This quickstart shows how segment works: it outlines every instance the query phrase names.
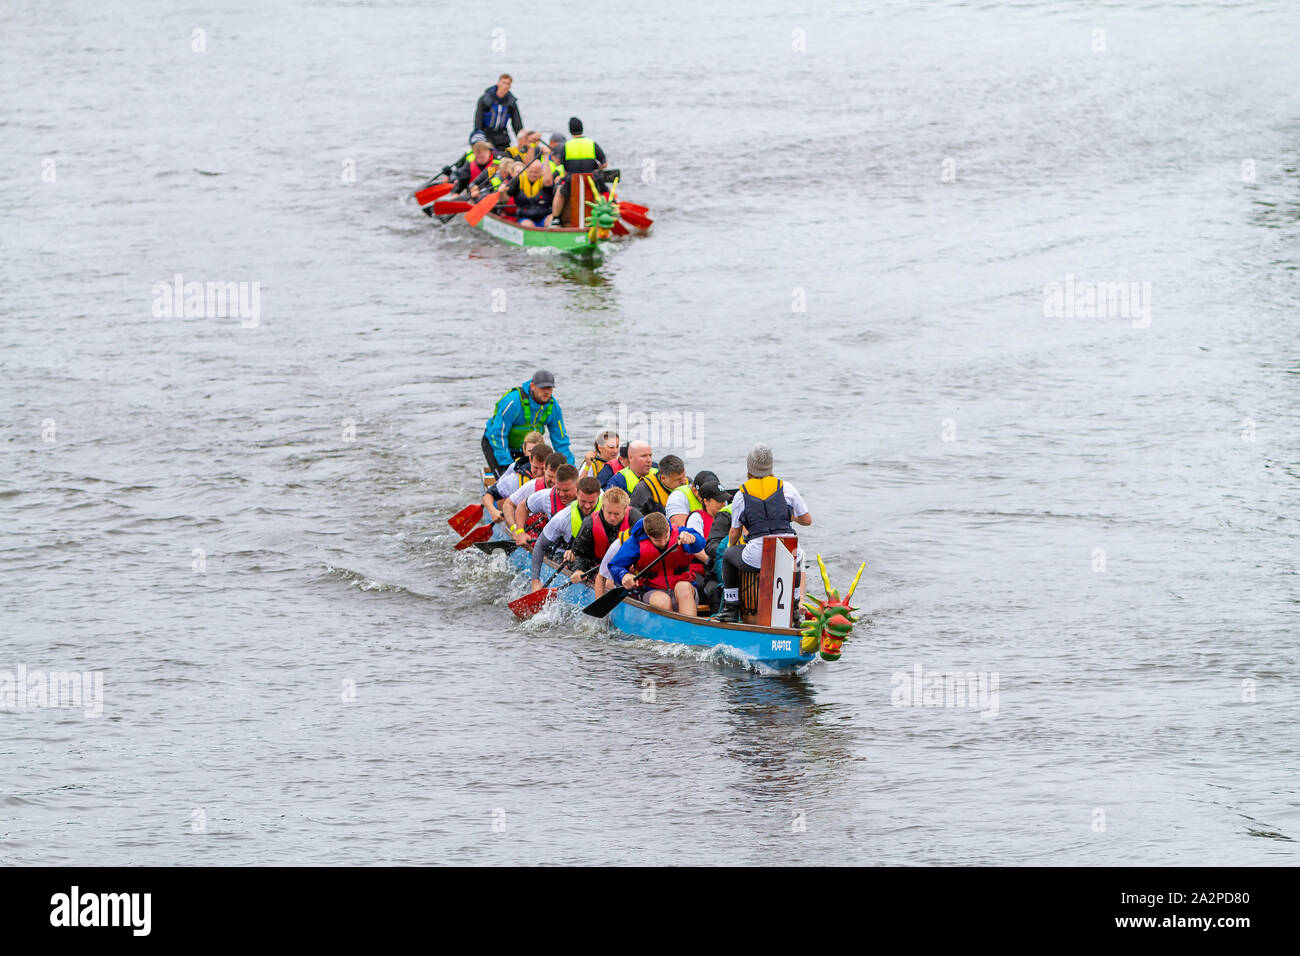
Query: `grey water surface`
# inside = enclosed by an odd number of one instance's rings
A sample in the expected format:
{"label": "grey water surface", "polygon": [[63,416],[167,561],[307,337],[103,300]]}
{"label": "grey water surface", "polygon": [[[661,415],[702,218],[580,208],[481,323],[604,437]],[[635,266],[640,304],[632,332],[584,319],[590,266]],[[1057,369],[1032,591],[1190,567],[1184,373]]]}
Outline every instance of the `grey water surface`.
{"label": "grey water surface", "polygon": [[[377,2],[9,2],[0,12],[0,519],[0,862],[23,864],[1296,864],[1299,833],[1297,714],[1300,253],[1300,8],[1291,2],[610,4],[583,16]],[[842,589],[863,560],[859,624],[840,661],[779,678],[715,653],[618,637],[565,609],[520,626],[503,605],[521,586],[504,563],[455,551],[446,518],[475,497],[481,428],[497,397],[540,365],[551,369],[577,449],[619,412],[692,425],[658,443],[736,484],[750,443],[766,439],[815,518],[801,537]],[[623,174],[620,196],[651,207],[652,234],[616,244],[599,268],[533,255],[421,214],[410,192],[464,147],[474,98],[506,69],[528,125],[550,131],[577,114]],[[101,707],[19,706],[18,669],[102,674]],[[182,281],[249,283],[244,315],[167,315],[165,286]],[[917,675],[978,674],[985,699],[907,692]]]}

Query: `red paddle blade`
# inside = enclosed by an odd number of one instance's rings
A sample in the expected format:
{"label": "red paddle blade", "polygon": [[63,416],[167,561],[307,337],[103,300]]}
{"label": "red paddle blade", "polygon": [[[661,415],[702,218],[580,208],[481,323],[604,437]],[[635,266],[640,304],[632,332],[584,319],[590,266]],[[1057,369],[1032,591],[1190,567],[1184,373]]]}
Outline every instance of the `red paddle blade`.
{"label": "red paddle blade", "polygon": [[472,208],[472,204],[468,201],[454,200],[434,201],[431,212],[435,215],[451,215],[466,212]]}
{"label": "red paddle blade", "polygon": [[477,225],[480,220],[495,206],[499,198],[499,194],[493,191],[476,202],[473,207],[465,215],[465,221],[471,225]]}
{"label": "red paddle blade", "polygon": [[641,229],[647,229],[653,224],[652,220],[641,214],[628,209],[625,205],[620,207],[620,213],[621,217],[634,226]]}
{"label": "red paddle blade", "polygon": [[472,504],[467,506],[448,519],[449,524],[458,534],[465,535],[483,518],[483,504]]}
{"label": "red paddle blade", "polygon": [[619,205],[621,210],[629,210],[644,216],[648,214],[648,207],[642,205],[629,202],[625,200],[620,200]]}
{"label": "red paddle blade", "polygon": [[454,187],[454,183],[447,182],[434,185],[415,193],[416,200],[422,207],[431,203],[452,191]]}
{"label": "red paddle blade", "polygon": [[532,616],[540,611],[548,598],[556,592],[554,588],[544,588],[535,592],[529,593],[510,602],[508,606],[513,613],[522,620]]}
{"label": "red paddle blade", "polygon": [[616,221],[612,229],[613,234],[617,236],[622,236],[629,235],[630,231],[624,226],[621,221]]}
{"label": "red paddle blade", "polygon": [[463,550],[477,543],[488,541],[492,535],[492,529],[491,525],[485,525],[474,529],[455,545],[455,550]]}

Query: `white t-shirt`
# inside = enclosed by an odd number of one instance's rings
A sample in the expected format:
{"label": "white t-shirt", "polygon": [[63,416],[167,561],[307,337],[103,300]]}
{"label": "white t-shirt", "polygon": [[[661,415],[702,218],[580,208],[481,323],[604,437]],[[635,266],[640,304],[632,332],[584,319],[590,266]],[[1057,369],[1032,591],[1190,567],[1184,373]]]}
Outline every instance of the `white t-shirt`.
{"label": "white t-shirt", "polygon": [[570,541],[572,529],[570,507],[565,507],[548,521],[543,531],[543,535],[550,541]]}
{"label": "white t-shirt", "polygon": [[537,485],[540,479],[534,478],[525,483],[515,491],[509,495],[509,499],[513,505],[517,506],[524,502],[526,498],[537,490]]}
{"label": "white t-shirt", "polygon": [[670,519],[677,515],[688,515],[692,510],[691,504],[683,487],[671,492],[665,504],[665,516]]}
{"label": "white t-shirt", "polygon": [[[808,513],[809,510],[798,491],[790,483],[782,481],[781,489],[787,503],[791,508],[793,517],[797,517]],[[743,561],[753,567],[760,567],[762,558],[762,536],[746,540],[742,554]],[[745,495],[738,490],[731,503],[731,520],[733,529],[742,526],[741,517],[744,511]],[[796,562],[802,558],[802,548],[796,554]]]}
{"label": "white t-shirt", "polygon": [[512,472],[502,476],[496,483],[497,493],[503,498],[509,496],[519,488],[521,476],[518,472]]}

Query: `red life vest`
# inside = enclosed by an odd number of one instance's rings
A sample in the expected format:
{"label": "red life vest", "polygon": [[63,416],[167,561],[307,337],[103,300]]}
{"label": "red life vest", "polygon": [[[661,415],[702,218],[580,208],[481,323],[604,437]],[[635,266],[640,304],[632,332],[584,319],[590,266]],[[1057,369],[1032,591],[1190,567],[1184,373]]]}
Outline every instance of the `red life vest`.
{"label": "red life vest", "polygon": [[[671,592],[676,583],[683,581],[694,581],[695,571],[692,564],[692,556],[679,548],[675,550],[656,565],[653,571],[639,582],[639,586],[646,589],[659,589]],[[640,543],[640,554],[630,570],[635,573],[640,569],[648,568],[663,553],[646,537]],[[675,526],[670,529],[669,540],[664,550],[671,548],[676,544],[681,529]]]}
{"label": "red life vest", "polygon": [[[701,519],[704,529],[703,534],[704,540],[707,542],[715,516],[710,515],[706,510],[702,510],[693,511],[688,517],[688,522],[690,516],[699,515]],[[693,561],[699,568],[707,568],[709,559],[703,550],[691,556]],[[684,523],[683,527],[695,534],[694,530],[689,528],[688,529]]]}
{"label": "red life vest", "polygon": [[691,512],[688,516],[688,522],[691,515],[700,515],[703,526],[703,534],[706,542],[711,532],[711,528],[714,521],[714,516],[709,514],[707,510],[702,509]]}
{"label": "red life vest", "polygon": [[530,540],[535,540],[553,515],[557,513],[565,506],[560,502],[557,489],[552,488],[550,498],[551,510],[550,514],[541,511],[530,514],[525,524],[525,529]]}
{"label": "red life vest", "polygon": [[[592,527],[592,535],[595,548],[595,556],[597,560],[602,560],[611,543],[605,528],[604,522],[598,510],[593,514]],[[630,507],[625,512],[621,524],[615,531],[620,536],[628,531],[629,523]]]}

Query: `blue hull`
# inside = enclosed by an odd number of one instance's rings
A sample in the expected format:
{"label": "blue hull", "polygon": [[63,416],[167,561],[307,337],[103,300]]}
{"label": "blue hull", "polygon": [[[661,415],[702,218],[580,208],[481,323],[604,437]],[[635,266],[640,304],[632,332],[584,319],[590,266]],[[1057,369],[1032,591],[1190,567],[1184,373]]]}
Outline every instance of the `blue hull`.
{"label": "blue hull", "polygon": [[[740,624],[724,624],[701,618],[690,618],[657,609],[628,597],[614,608],[605,619],[620,631],[633,636],[664,642],[705,648],[726,647],[739,657],[777,671],[792,671],[810,664],[817,655],[800,653],[800,631],[787,628],[771,628]],[[558,592],[557,599],[584,607],[595,599],[595,590],[583,583],[575,583]],[[513,564],[528,573],[531,569],[531,553],[523,548],[512,551],[510,558]],[[548,560],[545,564],[553,570],[557,564]]]}

